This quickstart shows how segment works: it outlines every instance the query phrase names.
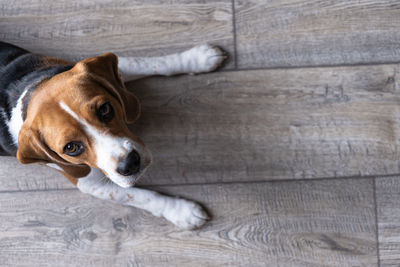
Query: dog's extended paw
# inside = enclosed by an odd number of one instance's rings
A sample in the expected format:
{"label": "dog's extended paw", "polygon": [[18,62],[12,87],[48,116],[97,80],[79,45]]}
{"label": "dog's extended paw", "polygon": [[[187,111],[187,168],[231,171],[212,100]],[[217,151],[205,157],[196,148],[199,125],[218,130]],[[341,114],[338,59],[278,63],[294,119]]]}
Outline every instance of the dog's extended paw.
{"label": "dog's extended paw", "polygon": [[218,47],[207,44],[203,44],[195,47],[183,53],[183,57],[184,61],[188,66],[189,72],[193,74],[194,73],[198,73],[214,71],[217,67],[221,65],[223,61],[227,58],[226,54]]}
{"label": "dog's extended paw", "polygon": [[209,217],[202,207],[198,204],[194,202],[182,199],[176,198],[175,199],[171,199],[171,201],[166,207],[163,213],[163,217],[174,224],[179,228],[189,230],[198,228],[202,226],[209,218]]}

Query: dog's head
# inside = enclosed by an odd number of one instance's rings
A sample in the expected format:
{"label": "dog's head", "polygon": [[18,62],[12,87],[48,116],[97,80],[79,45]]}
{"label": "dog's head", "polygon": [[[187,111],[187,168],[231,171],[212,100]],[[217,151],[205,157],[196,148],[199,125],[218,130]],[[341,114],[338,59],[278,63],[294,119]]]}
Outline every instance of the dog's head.
{"label": "dog's head", "polygon": [[117,58],[114,54],[108,53],[101,56],[89,58],[79,62],[70,70],[54,76],[48,80],[41,83],[34,92],[29,103],[26,118],[19,134],[17,157],[21,163],[45,162],[57,164],[66,174],[76,178],[81,177],[89,172],[88,166],[101,169],[106,176],[122,187],[128,187],[133,185],[151,162],[151,155],[139,138],[133,135],[126,125],[135,121],[140,113],[140,104],[134,95],[127,91],[118,73],[118,65]]}

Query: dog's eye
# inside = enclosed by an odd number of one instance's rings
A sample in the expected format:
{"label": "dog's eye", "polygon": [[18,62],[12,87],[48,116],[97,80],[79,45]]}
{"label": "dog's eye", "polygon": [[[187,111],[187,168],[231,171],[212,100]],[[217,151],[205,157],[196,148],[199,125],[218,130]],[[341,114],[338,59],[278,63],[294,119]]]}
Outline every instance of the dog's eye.
{"label": "dog's eye", "polygon": [[63,151],[66,154],[70,156],[77,156],[81,154],[84,150],[82,143],[78,142],[71,142],[69,143],[68,143],[64,146]]}
{"label": "dog's eye", "polygon": [[114,115],[114,111],[112,106],[109,102],[105,102],[107,103],[102,104],[99,108],[97,112],[97,114],[99,118],[100,121],[106,123],[112,120],[112,119]]}

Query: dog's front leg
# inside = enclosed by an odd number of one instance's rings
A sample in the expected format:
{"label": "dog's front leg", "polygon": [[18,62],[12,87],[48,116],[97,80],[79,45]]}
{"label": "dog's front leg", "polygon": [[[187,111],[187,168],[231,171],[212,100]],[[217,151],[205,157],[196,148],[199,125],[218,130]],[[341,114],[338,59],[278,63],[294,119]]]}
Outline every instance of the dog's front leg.
{"label": "dog's front leg", "polygon": [[192,229],[197,228],[204,224],[208,219],[208,216],[201,206],[194,202],[179,198],[166,196],[153,191],[132,187],[134,188],[124,188],[120,187],[107,178],[100,170],[92,168],[90,174],[83,178],[78,179],[77,186],[81,192],[89,194],[98,198],[114,202],[114,203],[136,207],[147,211],[158,217],[162,216],[177,226],[183,229]]}
{"label": "dog's front leg", "polygon": [[124,82],[126,82],[147,76],[154,75],[166,75],[166,76],[185,73],[196,73],[209,72],[215,70],[223,61],[226,57],[223,51],[217,47],[206,44],[197,46],[183,52],[159,57],[150,57],[146,58],[132,57],[118,57],[118,68]]}

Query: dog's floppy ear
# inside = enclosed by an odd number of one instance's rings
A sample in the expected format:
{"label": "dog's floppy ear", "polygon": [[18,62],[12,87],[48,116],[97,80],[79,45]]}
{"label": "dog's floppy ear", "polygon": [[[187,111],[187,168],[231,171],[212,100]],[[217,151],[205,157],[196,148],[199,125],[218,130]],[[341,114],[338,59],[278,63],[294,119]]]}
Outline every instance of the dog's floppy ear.
{"label": "dog's floppy ear", "polygon": [[116,55],[112,53],[105,53],[104,55],[88,58],[83,60],[79,62],[74,66],[74,70],[88,74],[103,85],[108,91],[118,99],[121,104],[125,114],[125,121],[128,123],[132,123],[139,117],[140,113],[140,103],[136,97],[136,96],[127,90],[118,72],[118,59]]}
{"label": "dog's floppy ear", "polygon": [[17,158],[21,163],[26,164],[38,162],[47,163],[59,163],[64,164],[67,162],[60,157],[55,152],[50,149],[44,141],[40,134],[39,130],[32,129],[28,123],[24,123],[20,131],[18,139],[18,143]]}
{"label": "dog's floppy ear", "polygon": [[32,127],[25,122],[20,131],[18,141],[17,159],[23,164],[36,163],[54,163],[58,165],[65,173],[72,177],[78,178],[87,175],[90,171],[90,167],[85,165],[74,165],[66,161],[62,158],[56,153],[50,149],[44,141],[39,131],[31,128]]}

